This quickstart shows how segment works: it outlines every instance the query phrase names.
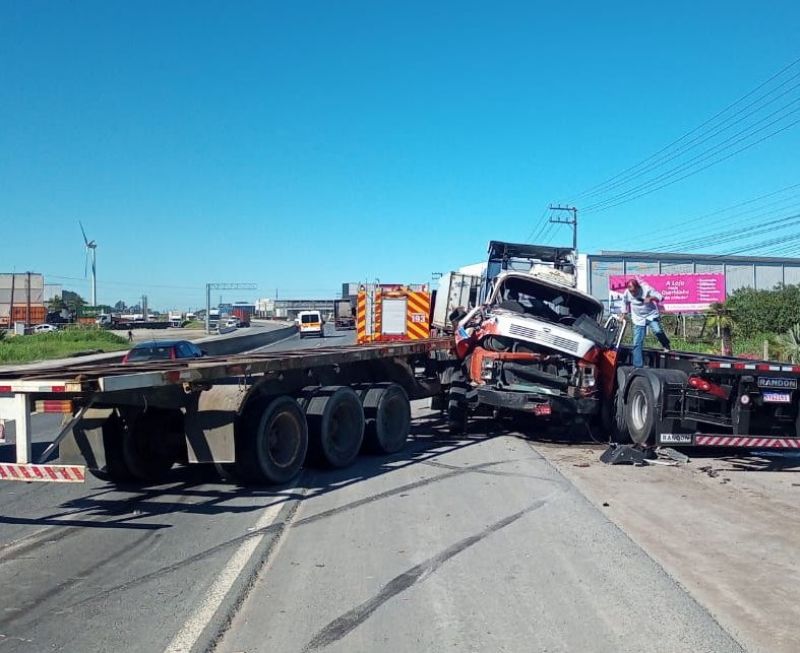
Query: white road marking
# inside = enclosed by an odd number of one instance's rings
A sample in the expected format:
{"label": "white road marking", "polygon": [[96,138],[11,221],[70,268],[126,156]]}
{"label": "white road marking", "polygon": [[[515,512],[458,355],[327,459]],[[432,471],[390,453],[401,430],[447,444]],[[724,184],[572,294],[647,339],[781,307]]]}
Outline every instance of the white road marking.
{"label": "white road marking", "polygon": [[[247,564],[257,547],[267,534],[263,533],[246,539],[235,552],[221,571],[199,606],[176,635],[166,649],[164,653],[187,653],[194,646],[208,623],[219,608],[230,589]],[[284,503],[276,503],[266,508],[255,525],[256,530],[264,529],[274,523]]]}

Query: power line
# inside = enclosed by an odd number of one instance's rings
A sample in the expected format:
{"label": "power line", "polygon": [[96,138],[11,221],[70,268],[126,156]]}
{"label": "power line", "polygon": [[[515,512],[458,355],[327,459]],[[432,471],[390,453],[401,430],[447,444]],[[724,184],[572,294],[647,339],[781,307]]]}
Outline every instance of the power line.
{"label": "power line", "polygon": [[734,146],[763,131],[792,115],[800,112],[800,108],[795,109],[765,125],[755,130],[751,130],[754,126],[774,116],[793,104],[800,102],[799,97],[744,129],[705,150],[697,155],[657,176],[632,188],[622,192],[610,198],[588,205],[585,210],[591,210],[629,195],[670,177],[692,167],[695,163],[699,163]]}
{"label": "power line", "polygon": [[636,164],[625,169],[604,181],[588,189],[577,194],[574,199],[582,198],[589,193],[595,191],[605,186],[609,183],[651,161],[681,143],[690,136],[701,130],[713,122],[733,108],[737,106],[779,77],[784,73],[800,63],[800,57],[790,63],[753,89],[696,127],[689,131],[648,157]]}
{"label": "power line", "polygon": [[659,248],[655,251],[665,251],[681,249],[690,249],[704,246],[710,239],[714,241],[707,246],[713,248],[725,243],[736,241],[743,241],[765,233],[778,231],[800,224],[800,213],[754,225],[749,228],[734,232],[728,231],[701,237],[680,243],[664,246],[668,249]]}
{"label": "power line", "polygon": [[[695,245],[711,239],[717,239],[732,236],[742,238],[750,229],[759,228],[768,223],[763,221],[757,222],[752,221],[761,218],[768,219],[780,214],[789,209],[794,210],[800,207],[796,202],[791,205],[750,216],[746,219],[732,222],[727,218],[727,228],[722,231],[713,232],[718,229],[720,220],[709,223],[708,228],[696,231],[691,238],[671,242],[657,246],[653,250],[662,252],[671,251],[677,251],[681,248]],[[775,223],[780,223],[785,220],[785,216],[781,216]],[[743,230],[740,225],[744,225]]]}
{"label": "power line", "polygon": [[[623,186],[672,160],[676,159],[699,146],[713,139],[717,136],[746,120],[793,91],[800,88],[800,84],[796,84],[782,93],[770,99],[749,113],[723,127],[727,123],[770,94],[793,79],[800,77],[800,71],[779,86],[727,118],[713,129],[706,133],[700,134],[673,152],[660,158],[634,173],[626,176],[600,190],[585,195],[583,199],[587,199],[610,191],[616,188]],[[738,133],[743,133],[775,113],[757,121]],[[796,99],[783,106],[776,113],[800,100]]]}
{"label": "power line", "polygon": [[540,234],[544,229],[547,225],[548,221],[547,219],[549,210],[546,206],[543,211],[539,221],[534,226],[528,236],[527,242],[535,242],[535,238],[538,238]]}
{"label": "power line", "polygon": [[[701,214],[685,220],[665,226],[647,230],[650,236],[657,234],[668,232],[673,232],[685,226],[694,225],[700,221],[707,225],[729,220],[730,218],[748,214],[752,211],[757,211],[763,208],[786,201],[786,198],[757,207],[751,208],[739,213],[734,213],[712,221],[708,223],[707,219],[716,216],[727,213],[736,209],[756,203],[760,201],[800,187],[800,183],[798,183],[752,198],[709,212]],[[621,241],[624,243],[634,242],[630,239]],[[800,195],[796,195],[791,198],[800,197]]]}
{"label": "power line", "polygon": [[[684,175],[651,189],[642,192],[637,195],[603,206],[591,209],[592,212],[601,212],[629,202],[651,194],[697,174],[755,146],[766,140],[775,136],[800,123],[800,120],[796,120],[791,123],[780,128],[755,141],[744,146],[722,157]],[[591,211],[588,207],[583,211]]]}

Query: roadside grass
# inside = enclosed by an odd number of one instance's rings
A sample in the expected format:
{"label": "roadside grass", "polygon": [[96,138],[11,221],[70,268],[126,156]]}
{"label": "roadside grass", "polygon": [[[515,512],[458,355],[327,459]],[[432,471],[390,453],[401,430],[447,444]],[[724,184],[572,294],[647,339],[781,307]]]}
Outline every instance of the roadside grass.
{"label": "roadside grass", "polygon": [[56,332],[19,336],[6,335],[0,342],[0,364],[25,363],[70,356],[81,352],[92,353],[118,351],[128,349],[129,345],[126,338],[111,332],[95,328],[75,328]]}
{"label": "roadside grass", "polygon": [[[776,344],[775,334],[760,334],[748,337],[734,336],[732,339],[733,355],[758,359],[762,359],[765,340],[769,342],[769,359],[777,362],[786,361],[786,357]],[[669,335],[672,349],[676,351],[701,353],[702,354],[721,354],[721,349],[719,339],[685,339],[677,336]],[[645,341],[645,347],[660,349],[661,344],[648,332]],[[628,344],[632,344],[632,336],[627,332],[624,341]]]}
{"label": "roadside grass", "polygon": [[182,325],[184,329],[205,329],[205,323],[200,320],[191,320]]}

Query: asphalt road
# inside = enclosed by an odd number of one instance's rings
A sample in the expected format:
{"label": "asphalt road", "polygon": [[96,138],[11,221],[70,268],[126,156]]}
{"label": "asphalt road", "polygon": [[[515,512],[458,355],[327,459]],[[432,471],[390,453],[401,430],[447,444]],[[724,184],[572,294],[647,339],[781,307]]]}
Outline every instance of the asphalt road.
{"label": "asphalt road", "polygon": [[[486,424],[477,424],[472,434],[456,439],[444,433],[439,416],[417,405],[413,438],[406,450],[391,457],[361,456],[350,469],[336,471],[306,470],[291,487],[253,491],[220,481],[210,482],[193,469],[175,468],[168,484],[121,490],[93,478],[84,485],[1,484],[0,489],[0,583],[4,598],[0,615],[0,652],[80,651],[249,651],[545,651],[737,651],[742,650],[693,599],[524,440],[512,434],[486,433]],[[348,331],[341,338],[287,339],[269,349],[315,348],[353,340]]]}

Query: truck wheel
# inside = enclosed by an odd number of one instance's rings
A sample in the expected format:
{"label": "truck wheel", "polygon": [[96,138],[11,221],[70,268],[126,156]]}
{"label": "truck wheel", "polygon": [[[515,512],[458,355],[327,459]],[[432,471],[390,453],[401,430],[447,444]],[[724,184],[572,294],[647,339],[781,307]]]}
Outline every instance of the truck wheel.
{"label": "truck wheel", "polygon": [[466,402],[466,394],[469,387],[466,381],[463,371],[458,370],[453,373],[448,394],[447,412],[448,426],[449,432],[454,435],[461,435],[465,433],[467,429],[468,415],[468,408]]}
{"label": "truck wheel", "polygon": [[655,414],[656,410],[653,392],[650,382],[645,377],[635,377],[631,383],[625,405],[625,420],[631,441],[636,444],[651,444],[654,436]]}
{"label": "truck wheel", "polygon": [[346,467],[355,459],[362,445],[364,434],[364,413],[358,395],[351,388],[343,386],[319,387],[304,403],[309,429],[310,448],[315,462],[323,466],[335,468]]}
{"label": "truck wheel", "polygon": [[280,484],[288,482],[298,474],[306,457],[309,442],[306,418],[301,408],[293,398],[286,396],[280,396],[269,402],[263,410],[253,409],[246,414],[236,434],[236,472],[246,481],[262,484]]}
{"label": "truck wheel", "polygon": [[619,444],[630,444],[631,441],[625,417],[625,405],[622,388],[618,388],[611,401],[603,401],[601,408],[601,421],[604,431],[608,436],[610,441]]}
{"label": "truck wheel", "polygon": [[409,400],[405,391],[400,385],[394,384],[382,387],[373,387],[367,390],[363,397],[363,407],[365,419],[365,432],[364,441],[365,449],[374,453],[390,454],[399,451],[405,446],[410,430],[411,417]]}

